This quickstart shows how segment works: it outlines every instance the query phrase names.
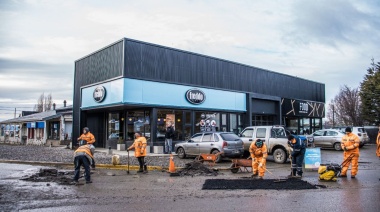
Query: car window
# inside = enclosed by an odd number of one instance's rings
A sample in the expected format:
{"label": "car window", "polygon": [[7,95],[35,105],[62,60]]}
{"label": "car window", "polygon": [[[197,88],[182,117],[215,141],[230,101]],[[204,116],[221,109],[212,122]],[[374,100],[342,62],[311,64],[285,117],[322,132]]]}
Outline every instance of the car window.
{"label": "car window", "polygon": [[210,133],[205,133],[202,139],[202,142],[211,142],[214,140],[212,138],[214,137],[212,135],[214,134]]}
{"label": "car window", "polygon": [[258,128],[256,134],[256,138],[265,138],[266,134],[266,128]]}
{"label": "car window", "polygon": [[271,137],[279,137],[277,138],[282,137],[286,137],[286,133],[284,129],[282,128],[273,128],[271,132]]}
{"label": "car window", "polygon": [[313,136],[323,136],[324,132],[325,131],[317,131],[313,133]]}
{"label": "car window", "polygon": [[247,137],[251,138],[253,135],[254,130],[252,129],[247,129],[245,130],[241,133],[242,137]]}
{"label": "car window", "polygon": [[326,136],[336,136],[339,134],[337,132],[333,131],[327,131],[326,134]]}
{"label": "car window", "polygon": [[214,141],[217,142],[219,141],[219,138],[217,134],[214,134]]}
{"label": "car window", "polygon": [[365,133],[365,129],[363,128],[357,128],[358,130],[358,132]]}
{"label": "car window", "polygon": [[196,134],[192,136],[191,140],[195,142],[200,142],[202,137],[202,134]]}
{"label": "car window", "polygon": [[233,133],[221,133],[220,136],[221,136],[223,140],[229,141],[233,141],[241,139],[235,134]]}

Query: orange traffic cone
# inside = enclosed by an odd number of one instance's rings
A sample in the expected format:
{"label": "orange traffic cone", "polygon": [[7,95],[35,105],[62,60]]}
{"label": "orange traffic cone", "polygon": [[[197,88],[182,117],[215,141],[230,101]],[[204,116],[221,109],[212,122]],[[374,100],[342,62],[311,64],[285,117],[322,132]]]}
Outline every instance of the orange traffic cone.
{"label": "orange traffic cone", "polygon": [[175,171],[175,167],[173,159],[173,155],[171,154],[170,154],[169,169],[170,174],[171,173],[175,173],[176,169]]}

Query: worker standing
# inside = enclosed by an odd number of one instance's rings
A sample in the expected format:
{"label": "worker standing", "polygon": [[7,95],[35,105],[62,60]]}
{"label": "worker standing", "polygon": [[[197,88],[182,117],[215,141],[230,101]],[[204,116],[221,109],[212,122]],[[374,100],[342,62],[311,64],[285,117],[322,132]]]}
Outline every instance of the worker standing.
{"label": "worker standing", "polygon": [[[84,127],[83,130],[83,134],[77,139],[78,141],[82,140],[86,142],[86,144],[88,144],[90,148],[92,155],[93,156],[95,152],[95,146],[93,145],[95,142],[96,141],[94,136],[90,131],[88,127]],[[92,160],[91,166],[94,170],[95,168],[95,162],[94,157]],[[84,144],[79,144],[82,145]]]}
{"label": "worker standing", "polygon": [[134,149],[135,151],[135,156],[138,160],[140,167],[140,169],[136,172],[140,173],[142,172],[146,173],[147,171],[147,166],[145,163],[144,159],[146,155],[146,151],[147,143],[146,138],[142,136],[141,132],[136,132],[135,134],[135,138],[134,143],[126,150],[128,151]]}
{"label": "worker standing", "polygon": [[260,176],[259,177],[259,179],[263,179],[266,169],[266,159],[268,155],[267,151],[267,147],[263,140],[259,139],[255,140],[257,141],[251,143],[249,150],[252,160],[252,171],[253,173],[252,177]]}
{"label": "worker standing", "polygon": [[291,175],[288,177],[302,177],[303,172],[302,168],[302,164],[304,159],[306,148],[306,146],[304,142],[297,136],[290,134],[288,137],[288,144],[292,149],[292,151],[289,157],[291,160]]}
{"label": "worker standing", "polygon": [[347,171],[351,163],[352,163],[351,168],[351,178],[355,178],[356,174],[357,174],[358,170],[359,150],[360,139],[359,138],[356,134],[352,133],[352,129],[348,126],[345,130],[346,136],[345,134],[342,138],[341,146],[344,152],[343,153],[344,158],[341,172],[340,177],[347,177]]}
{"label": "worker standing", "polygon": [[74,152],[74,160],[75,172],[72,185],[73,184],[77,184],[79,179],[80,172],[80,168],[83,164],[83,166],[85,170],[85,176],[86,184],[91,183],[92,183],[90,173],[90,165],[93,158],[93,156],[90,149],[90,145],[86,144],[85,144],[81,146]]}

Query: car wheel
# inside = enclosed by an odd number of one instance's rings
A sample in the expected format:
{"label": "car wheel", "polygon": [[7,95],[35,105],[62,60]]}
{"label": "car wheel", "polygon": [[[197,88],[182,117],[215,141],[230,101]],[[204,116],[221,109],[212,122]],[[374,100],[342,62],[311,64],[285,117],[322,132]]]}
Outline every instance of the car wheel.
{"label": "car wheel", "polygon": [[178,148],[177,153],[178,157],[182,159],[184,159],[186,157],[185,150],[182,148]]}
{"label": "car wheel", "polygon": [[[222,156],[219,154],[216,159],[215,162],[218,163],[222,161]],[[220,152],[218,150],[214,150],[210,153],[213,154],[217,154]]]}
{"label": "car wheel", "polygon": [[337,142],[338,143],[334,143],[334,145],[333,145],[335,150],[337,151],[341,151],[342,150],[341,145],[341,143]]}
{"label": "car wheel", "polygon": [[273,156],[275,163],[285,163],[287,159],[287,155],[284,149],[280,148],[278,148],[274,150],[273,155]]}

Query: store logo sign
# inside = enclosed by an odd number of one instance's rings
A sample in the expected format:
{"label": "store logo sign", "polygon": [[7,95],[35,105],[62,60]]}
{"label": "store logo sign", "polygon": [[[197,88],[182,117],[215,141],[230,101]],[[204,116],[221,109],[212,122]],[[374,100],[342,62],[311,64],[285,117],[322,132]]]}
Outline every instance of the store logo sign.
{"label": "store logo sign", "polygon": [[300,102],[299,105],[299,113],[308,113],[308,104],[304,102]]}
{"label": "store logo sign", "polygon": [[192,104],[201,104],[205,101],[206,97],[204,92],[198,89],[191,89],[187,91],[185,96],[186,96],[187,101]]}
{"label": "store logo sign", "polygon": [[93,97],[95,101],[99,103],[103,101],[105,99],[106,95],[106,90],[104,86],[99,86],[97,87],[96,87],[93,93]]}

